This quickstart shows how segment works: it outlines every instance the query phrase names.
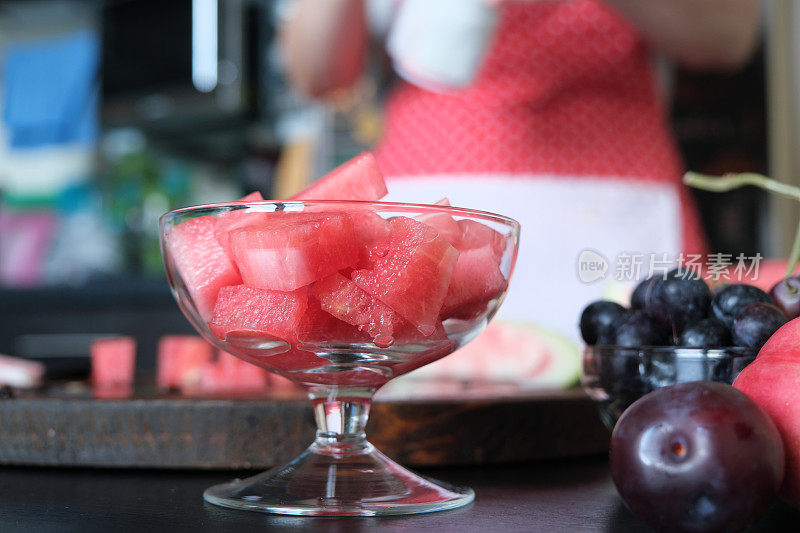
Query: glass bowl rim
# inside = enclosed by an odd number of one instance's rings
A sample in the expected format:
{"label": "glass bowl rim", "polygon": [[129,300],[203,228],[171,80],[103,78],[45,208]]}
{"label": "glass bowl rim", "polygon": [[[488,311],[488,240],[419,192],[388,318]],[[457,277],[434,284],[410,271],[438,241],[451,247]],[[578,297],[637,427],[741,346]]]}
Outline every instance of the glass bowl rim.
{"label": "glass bowl rim", "polygon": [[584,345],[584,352],[590,351],[605,358],[629,356],[640,353],[672,354],[678,358],[688,358],[705,357],[718,358],[750,356],[756,357],[759,351],[752,348],[737,346],[711,347],[704,348],[673,346],[660,346],[642,345],[633,347],[616,345]]}
{"label": "glass bowl rim", "polygon": [[278,205],[289,206],[310,206],[319,205],[364,207],[377,206],[389,212],[392,208],[403,210],[415,210],[419,214],[429,214],[442,213],[494,221],[510,227],[519,233],[520,223],[516,220],[508,216],[486,211],[462,207],[402,202],[389,202],[354,200],[264,200],[261,201],[236,201],[188,206],[167,211],[159,217],[159,222],[163,224],[169,219],[179,215],[206,210],[215,211],[231,207],[238,207],[242,208],[258,206]]}

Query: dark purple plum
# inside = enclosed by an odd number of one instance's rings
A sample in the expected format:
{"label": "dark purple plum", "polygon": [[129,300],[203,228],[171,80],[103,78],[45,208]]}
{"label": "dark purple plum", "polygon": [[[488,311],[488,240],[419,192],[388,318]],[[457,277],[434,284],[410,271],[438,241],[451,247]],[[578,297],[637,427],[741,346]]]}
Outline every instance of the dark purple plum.
{"label": "dark purple plum", "polygon": [[771,297],[764,291],[754,286],[745,284],[731,284],[723,288],[715,294],[711,303],[711,315],[719,320],[729,328],[732,328],[734,320],[741,309],[750,303],[761,302],[770,304],[774,303]]}
{"label": "dark purple plum", "polygon": [[622,499],[634,514],[659,531],[684,531],[701,532],[741,530],[756,519],[773,500],[782,481],[784,468],[784,451],[780,435],[771,419],[753,400],[729,385],[712,382],[692,382],[661,388],[640,398],[624,412],[613,430],[610,447],[610,462],[612,477]]}
{"label": "dark purple plum", "polygon": [[664,325],[641,311],[628,311],[617,318],[609,331],[600,337],[598,344],[609,344],[631,348],[645,346],[663,346],[671,344],[669,332]]}
{"label": "dark purple plum", "polygon": [[631,308],[635,310],[645,310],[650,289],[657,278],[651,277],[640,282],[635,288],[631,296]]}
{"label": "dark purple plum", "polygon": [[731,330],[733,345],[751,348],[759,350],[770,337],[783,325],[788,321],[786,317],[778,307],[769,303],[755,302],[747,305],[740,310],[735,319]]}
{"label": "dark purple plum", "polygon": [[790,320],[800,316],[800,280],[794,277],[790,277],[779,282],[771,289],[769,293],[777,307],[779,307]]}
{"label": "dark purple plum", "polygon": [[680,334],[687,325],[694,323],[706,317],[708,312],[708,307],[712,297],[710,290],[706,283],[690,270],[677,268],[667,273],[666,277],[656,277],[649,292],[646,309],[647,314],[663,322],[672,328],[674,334]]}
{"label": "dark purple plum", "polygon": [[625,308],[619,304],[611,301],[600,300],[591,303],[585,307],[581,315],[580,322],[580,328],[581,334],[585,342],[589,345],[593,345],[597,343],[599,337],[610,330],[615,319],[626,312]]}
{"label": "dark purple plum", "polygon": [[698,348],[706,348],[731,346],[731,337],[730,330],[721,322],[713,318],[707,318],[688,326],[684,329],[679,338],[678,345],[683,347]]}

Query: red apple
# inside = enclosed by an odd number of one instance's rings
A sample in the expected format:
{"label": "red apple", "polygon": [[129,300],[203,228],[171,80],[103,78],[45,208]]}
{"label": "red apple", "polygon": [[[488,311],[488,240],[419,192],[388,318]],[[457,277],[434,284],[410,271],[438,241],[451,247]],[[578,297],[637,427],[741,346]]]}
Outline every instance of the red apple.
{"label": "red apple", "polygon": [[759,351],[757,360],[762,361],[769,359],[785,359],[796,362],[800,364],[800,318],[795,318],[782,326],[769,338]]}
{"label": "red apple", "polygon": [[[760,405],[772,418],[782,437],[786,456],[784,481],[781,490],[781,497],[791,505],[800,508],[800,341],[800,322],[795,319],[775,333],[762,351],[772,342],[776,350],[781,347],[781,351],[765,354],[760,353],[756,360],[745,368],[735,380],[734,386],[746,394]],[[788,351],[783,350],[786,346],[777,337],[785,335],[794,340],[795,351],[793,357],[788,357]],[[790,325],[794,325],[794,329],[786,330]]]}

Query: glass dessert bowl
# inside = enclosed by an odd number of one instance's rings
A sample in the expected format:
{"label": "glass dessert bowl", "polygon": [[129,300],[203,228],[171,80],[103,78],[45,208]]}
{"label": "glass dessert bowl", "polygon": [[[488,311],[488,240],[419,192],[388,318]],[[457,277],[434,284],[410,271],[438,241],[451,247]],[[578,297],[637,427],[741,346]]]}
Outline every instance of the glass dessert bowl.
{"label": "glass dessert bowl", "polygon": [[363,516],[419,513],[455,508],[472,502],[475,493],[469,488],[454,487],[416,475],[387,458],[367,441],[364,433],[373,394],[389,380],[450,354],[474,338],[495,314],[505,295],[516,258],[520,225],[507,217],[479,211],[435,205],[333,201],[277,202],[230,202],[169,211],[160,218],[161,244],[168,280],[182,312],[207,340],[237,357],[288,378],[307,389],[318,428],[315,440],[305,452],[288,464],[249,478],[211,487],[203,495],[208,502],[228,507],[292,515]]}
{"label": "glass dessert bowl", "polygon": [[659,388],[694,381],[713,381],[731,384],[742,370],[756,357],[756,350],[742,347],[694,348],[671,346],[650,346],[628,347],[608,345],[585,346],[582,359],[582,385],[588,394],[597,404],[602,420],[608,429],[612,431],[622,413],[639,398]]}

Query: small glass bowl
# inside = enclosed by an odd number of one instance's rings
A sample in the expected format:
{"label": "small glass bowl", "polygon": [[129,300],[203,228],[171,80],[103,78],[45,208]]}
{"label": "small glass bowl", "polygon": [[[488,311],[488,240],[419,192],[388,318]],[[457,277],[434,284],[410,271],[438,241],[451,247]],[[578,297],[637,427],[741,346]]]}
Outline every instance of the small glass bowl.
{"label": "small glass bowl", "polygon": [[692,381],[713,381],[731,384],[742,370],[757,356],[757,350],[738,347],[713,348],[708,349],[667,346],[652,347],[646,346],[632,348],[609,345],[597,345],[584,348],[582,360],[582,385],[592,399],[596,401],[604,424],[611,430],[625,409],[642,396],[661,387]]}

